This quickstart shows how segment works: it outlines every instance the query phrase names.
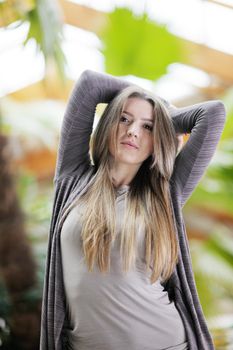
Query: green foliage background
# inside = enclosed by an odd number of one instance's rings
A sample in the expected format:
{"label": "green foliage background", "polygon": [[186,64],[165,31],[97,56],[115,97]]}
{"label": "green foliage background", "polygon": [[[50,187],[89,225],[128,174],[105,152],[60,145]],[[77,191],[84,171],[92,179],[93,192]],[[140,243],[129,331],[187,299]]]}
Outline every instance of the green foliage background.
{"label": "green foliage background", "polygon": [[102,53],[104,54],[106,71],[114,75],[133,75],[147,79],[154,80],[159,78],[166,73],[168,65],[174,62],[179,62],[185,54],[179,39],[170,33],[167,29],[165,25],[160,25],[150,19],[146,13],[139,16],[134,15],[128,8],[116,8],[113,12],[108,15],[108,23],[104,30],[99,34],[103,45]]}

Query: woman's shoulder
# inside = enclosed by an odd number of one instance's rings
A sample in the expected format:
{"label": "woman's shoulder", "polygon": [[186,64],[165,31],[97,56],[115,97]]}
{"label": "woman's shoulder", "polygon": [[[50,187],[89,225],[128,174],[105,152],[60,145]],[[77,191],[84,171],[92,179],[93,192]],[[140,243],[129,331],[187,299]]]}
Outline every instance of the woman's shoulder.
{"label": "woman's shoulder", "polygon": [[54,206],[58,212],[63,211],[82,193],[83,193],[92,181],[94,173],[94,167],[90,166],[87,170],[80,175],[74,174],[61,178],[55,181],[55,187]]}
{"label": "woman's shoulder", "polygon": [[80,193],[91,181],[94,175],[94,168],[91,164],[89,167],[85,167],[82,172],[76,173],[74,173],[68,176],[65,176],[61,178],[54,180],[55,199],[56,198],[59,202],[61,197],[65,197],[67,198],[74,193]]}

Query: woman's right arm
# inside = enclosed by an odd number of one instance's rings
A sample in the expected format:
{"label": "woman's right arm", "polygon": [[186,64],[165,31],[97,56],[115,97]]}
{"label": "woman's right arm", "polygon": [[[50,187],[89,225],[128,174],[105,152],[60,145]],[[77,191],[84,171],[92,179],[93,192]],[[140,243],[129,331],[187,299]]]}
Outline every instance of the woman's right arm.
{"label": "woman's right arm", "polygon": [[116,94],[124,88],[130,85],[130,83],[110,75],[89,70],[85,70],[79,78],[73,89],[68,102],[62,125],[58,151],[54,181],[58,180],[66,176],[71,176],[76,174],[82,166],[90,165],[89,146],[90,137],[92,132],[93,125],[96,106],[99,103],[108,103],[114,98]]}

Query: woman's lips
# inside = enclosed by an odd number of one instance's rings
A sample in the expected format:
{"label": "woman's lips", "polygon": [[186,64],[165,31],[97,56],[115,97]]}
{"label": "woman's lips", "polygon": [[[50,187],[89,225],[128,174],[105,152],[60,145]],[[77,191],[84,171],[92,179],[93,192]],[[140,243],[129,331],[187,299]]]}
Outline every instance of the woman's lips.
{"label": "woman's lips", "polygon": [[128,148],[133,149],[138,149],[138,147],[133,145],[131,145],[127,143],[122,143],[122,145]]}

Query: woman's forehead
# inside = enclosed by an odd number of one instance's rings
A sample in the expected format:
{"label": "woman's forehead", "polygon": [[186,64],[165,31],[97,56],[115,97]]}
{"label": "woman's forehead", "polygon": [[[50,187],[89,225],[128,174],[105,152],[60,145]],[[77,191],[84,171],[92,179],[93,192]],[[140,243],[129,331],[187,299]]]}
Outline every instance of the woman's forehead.
{"label": "woman's forehead", "polygon": [[124,112],[128,114],[133,117],[141,117],[151,120],[155,119],[154,118],[153,107],[151,103],[148,101],[142,98],[136,97],[129,97],[125,102],[122,109],[122,112]]}

